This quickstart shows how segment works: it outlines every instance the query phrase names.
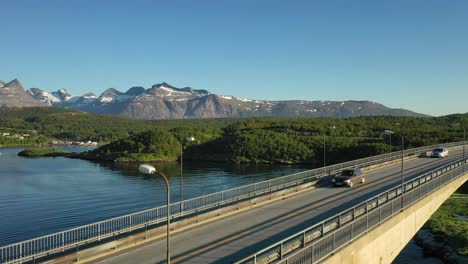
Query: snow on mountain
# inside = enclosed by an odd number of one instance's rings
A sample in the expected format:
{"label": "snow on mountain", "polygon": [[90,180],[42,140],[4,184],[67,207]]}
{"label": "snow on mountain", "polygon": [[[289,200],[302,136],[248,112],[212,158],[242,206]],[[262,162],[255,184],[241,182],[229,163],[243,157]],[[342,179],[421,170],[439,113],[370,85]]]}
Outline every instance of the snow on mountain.
{"label": "snow on mountain", "polygon": [[52,105],[61,101],[60,99],[49,93],[38,88],[30,88],[27,92],[35,99],[36,99],[49,105]]}
{"label": "snow on mountain", "polygon": [[106,89],[99,97],[90,92],[80,96],[73,96],[64,89],[49,93],[37,88],[32,88],[26,93],[19,82],[15,80],[7,84],[0,81],[0,104],[8,107],[23,106],[49,105],[96,113],[119,115],[144,119],[167,119],[200,118],[281,116],[282,117],[344,117],[378,115],[419,116],[423,115],[402,109],[392,109],[380,104],[368,101],[315,101],[297,100],[275,101],[259,100],[230,96],[219,96],[204,90],[187,87],[183,88],[177,88],[165,82],[153,85],[149,90],[142,87],[133,87],[123,93],[113,88]]}
{"label": "snow on mountain", "polygon": [[120,102],[128,100],[132,98],[133,98],[133,96],[126,93],[123,93],[113,88],[110,88],[105,91],[99,96],[99,100],[102,104],[103,103]]}
{"label": "snow on mountain", "polygon": [[65,101],[71,99],[72,97],[67,91],[66,89],[59,89],[58,91],[54,92],[52,92],[52,95],[57,98],[58,98],[62,101]]}
{"label": "snow on mountain", "polygon": [[186,101],[201,97],[206,96],[210,94],[207,90],[199,90],[193,89],[189,87],[181,88],[177,88],[165,82],[159,84],[153,85],[151,89],[146,90],[146,94],[159,98],[165,101]]}
{"label": "snow on mountain", "polygon": [[81,97],[88,99],[94,98],[94,99],[98,97],[94,94],[95,93],[89,92],[85,94]]}

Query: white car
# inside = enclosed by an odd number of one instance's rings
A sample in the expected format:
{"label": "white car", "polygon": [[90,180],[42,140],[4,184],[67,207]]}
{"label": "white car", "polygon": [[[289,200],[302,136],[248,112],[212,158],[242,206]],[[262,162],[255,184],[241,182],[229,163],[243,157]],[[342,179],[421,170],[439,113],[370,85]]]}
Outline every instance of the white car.
{"label": "white car", "polygon": [[448,150],[449,149],[445,148],[439,147],[441,148],[437,148],[433,150],[431,156],[433,157],[437,157],[441,158],[449,156],[448,155]]}

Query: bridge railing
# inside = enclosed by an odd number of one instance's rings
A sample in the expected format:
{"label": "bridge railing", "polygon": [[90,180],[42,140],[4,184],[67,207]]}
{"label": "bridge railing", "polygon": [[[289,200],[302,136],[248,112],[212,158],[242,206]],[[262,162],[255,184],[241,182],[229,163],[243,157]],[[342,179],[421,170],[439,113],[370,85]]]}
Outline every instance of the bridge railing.
{"label": "bridge railing", "polygon": [[397,214],[404,209],[458,177],[464,174],[468,167],[467,160],[460,159],[407,181],[403,185],[403,194],[401,184],[377,195],[361,203],[343,211],[331,217],[251,255],[235,263],[240,264],[257,264],[280,263],[290,264],[309,263],[316,263],[323,260],[385,221]]}
{"label": "bridge railing", "polygon": [[[167,218],[166,206],[153,208],[70,229],[40,237],[0,247],[0,263],[21,263],[64,251],[84,245],[138,230],[146,229],[151,226],[165,223]],[[346,168],[359,167],[364,167],[400,158],[400,151],[389,153],[342,163],[284,176],[218,192],[170,204],[171,218],[176,219],[183,217],[188,217],[217,208],[253,198],[285,188],[325,177]],[[422,154],[440,145],[428,146],[405,150],[405,157]],[[463,142],[454,142],[441,145],[448,147],[455,147],[463,145]]]}

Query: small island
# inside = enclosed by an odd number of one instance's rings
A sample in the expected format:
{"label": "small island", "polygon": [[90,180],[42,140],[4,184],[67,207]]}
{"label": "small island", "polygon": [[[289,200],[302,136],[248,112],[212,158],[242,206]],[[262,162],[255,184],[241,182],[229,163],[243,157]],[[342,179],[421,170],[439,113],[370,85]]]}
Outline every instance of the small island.
{"label": "small island", "polygon": [[120,163],[147,162],[168,161],[174,161],[178,159],[180,152],[181,146],[178,140],[169,132],[159,129],[155,129],[130,136],[129,137],[113,141],[94,150],[84,152],[77,154],[71,154],[67,157],[74,158],[79,158],[88,160],[105,161],[110,161]]}
{"label": "small island", "polygon": [[66,156],[70,154],[69,152],[62,150],[54,148],[30,148],[22,151],[18,153],[18,156],[29,157],[51,157]]}

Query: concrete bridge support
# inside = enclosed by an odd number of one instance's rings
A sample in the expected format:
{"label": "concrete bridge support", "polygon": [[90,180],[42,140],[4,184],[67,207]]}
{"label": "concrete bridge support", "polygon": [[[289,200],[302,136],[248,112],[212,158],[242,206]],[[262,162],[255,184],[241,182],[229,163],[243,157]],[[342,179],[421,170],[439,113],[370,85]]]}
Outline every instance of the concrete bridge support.
{"label": "concrete bridge support", "polygon": [[391,263],[400,252],[430,217],[450,195],[458,189],[468,178],[468,172],[457,179],[449,183],[433,193],[427,196],[418,202],[407,208],[401,213],[396,215],[379,226],[374,228],[368,233],[357,239],[352,243],[346,246],[322,262],[333,264],[340,263],[344,264],[359,263]]}

